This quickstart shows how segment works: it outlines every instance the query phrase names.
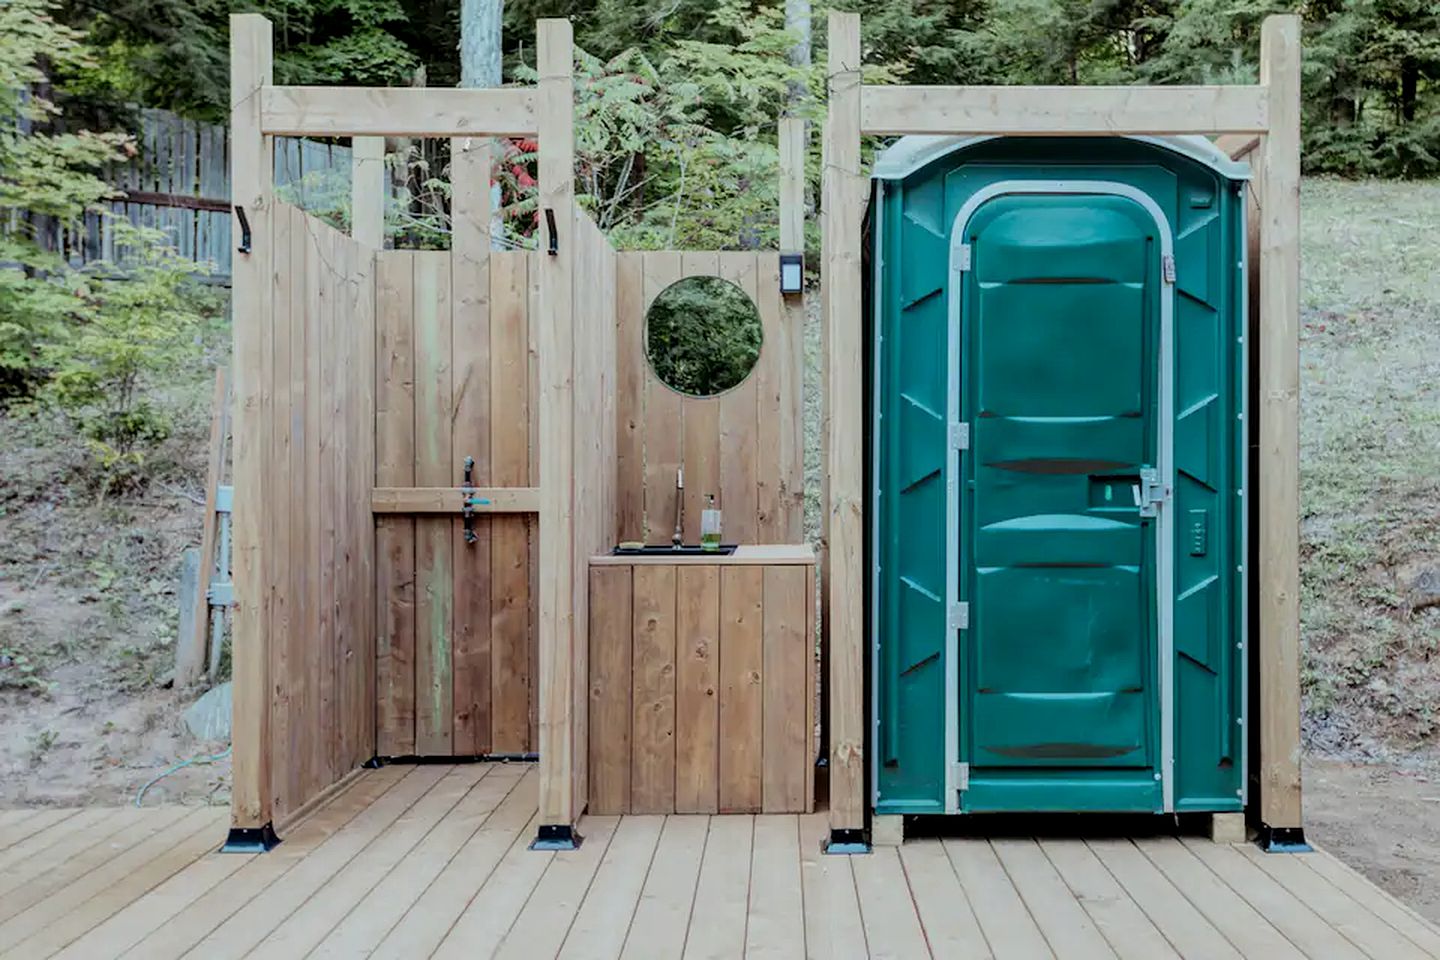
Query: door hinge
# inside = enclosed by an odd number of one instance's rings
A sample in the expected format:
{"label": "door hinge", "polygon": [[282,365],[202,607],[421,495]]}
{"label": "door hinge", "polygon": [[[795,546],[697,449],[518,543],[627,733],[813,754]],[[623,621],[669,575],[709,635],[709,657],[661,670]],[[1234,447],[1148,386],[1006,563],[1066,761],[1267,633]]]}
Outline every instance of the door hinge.
{"label": "door hinge", "polygon": [[1160,481],[1158,469],[1153,467],[1142,467],[1140,471],[1140,483],[1134,487],[1134,498],[1141,517],[1157,517],[1160,505],[1170,498],[1171,490],[1168,485]]}
{"label": "door hinge", "polygon": [[949,445],[952,450],[965,451],[970,448],[970,424],[962,422],[951,422],[949,426]]}
{"label": "door hinge", "polygon": [[949,629],[962,630],[969,628],[969,606],[967,602],[957,602],[950,606],[947,620]]}
{"label": "door hinge", "polygon": [[1162,256],[1162,274],[1164,282],[1168,284],[1174,284],[1176,281],[1176,267],[1173,255],[1167,254]]}
{"label": "door hinge", "polygon": [[970,271],[972,267],[971,245],[967,244],[962,244],[958,249],[956,269],[962,272]]}
{"label": "door hinge", "polygon": [[952,780],[957,791],[966,791],[969,787],[969,771],[970,766],[968,762],[954,762],[952,765]]}

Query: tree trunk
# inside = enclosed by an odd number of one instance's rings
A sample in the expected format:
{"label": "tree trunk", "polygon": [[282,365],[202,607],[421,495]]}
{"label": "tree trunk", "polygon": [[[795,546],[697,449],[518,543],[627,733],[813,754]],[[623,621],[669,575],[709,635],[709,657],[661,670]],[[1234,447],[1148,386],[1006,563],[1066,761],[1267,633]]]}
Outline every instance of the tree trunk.
{"label": "tree trunk", "polygon": [[[808,70],[811,65],[811,41],[812,37],[810,0],[785,0],[785,29],[796,38],[788,53],[787,60],[792,67]],[[796,79],[788,83],[787,98],[787,112],[793,112],[797,106],[807,98],[808,90],[805,81]]]}
{"label": "tree trunk", "polygon": [[1400,105],[1401,117],[1404,122],[1414,122],[1416,115],[1418,92],[1419,66],[1414,58],[1406,57],[1401,64],[1400,87]]}
{"label": "tree trunk", "polygon": [[[461,0],[460,43],[461,88],[488,88],[502,86],[502,31],[504,0]],[[501,209],[501,198],[498,183],[491,181],[491,234],[493,246],[503,239],[503,223]],[[492,146],[492,159],[499,144]]]}

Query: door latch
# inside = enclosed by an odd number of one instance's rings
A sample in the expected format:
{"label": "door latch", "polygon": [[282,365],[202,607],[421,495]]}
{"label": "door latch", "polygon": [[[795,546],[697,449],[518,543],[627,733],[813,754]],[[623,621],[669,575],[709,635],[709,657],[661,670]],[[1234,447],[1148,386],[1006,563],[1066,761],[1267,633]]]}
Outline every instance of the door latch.
{"label": "door latch", "polygon": [[1139,475],[1140,482],[1132,488],[1136,506],[1141,517],[1152,518],[1158,516],[1159,507],[1171,497],[1171,488],[1160,480],[1157,467],[1141,467]]}

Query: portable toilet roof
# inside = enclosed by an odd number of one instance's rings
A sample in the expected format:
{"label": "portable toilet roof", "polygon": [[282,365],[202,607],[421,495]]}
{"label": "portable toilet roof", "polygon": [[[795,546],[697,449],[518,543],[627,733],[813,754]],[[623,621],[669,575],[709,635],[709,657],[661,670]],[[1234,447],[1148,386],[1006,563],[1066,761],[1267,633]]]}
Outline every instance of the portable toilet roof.
{"label": "portable toilet roof", "polygon": [[[872,178],[888,180],[902,179],[936,159],[989,140],[1000,139],[998,135],[963,136],[907,135],[896,140],[877,155],[872,170]],[[1233,160],[1207,137],[1195,135],[1159,136],[1130,135],[1125,138],[1159,146],[1202,163],[1231,179],[1249,180],[1250,168],[1246,162]]]}

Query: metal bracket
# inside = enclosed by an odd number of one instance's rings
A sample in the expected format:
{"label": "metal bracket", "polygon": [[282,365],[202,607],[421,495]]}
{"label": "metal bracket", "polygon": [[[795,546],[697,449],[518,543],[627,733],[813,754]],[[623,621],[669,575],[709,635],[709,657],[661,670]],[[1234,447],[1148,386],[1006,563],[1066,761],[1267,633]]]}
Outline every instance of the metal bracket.
{"label": "metal bracket", "polygon": [[952,779],[955,789],[962,792],[969,789],[970,769],[970,763],[957,761],[952,764]]}
{"label": "metal bracket", "polygon": [[947,625],[950,630],[964,630],[969,628],[969,602],[958,602],[951,605],[947,617]]}
{"label": "metal bracket", "polygon": [[948,429],[950,449],[966,452],[970,447],[970,424],[963,422],[951,422]]}
{"label": "metal bracket", "polygon": [[1157,468],[1147,466],[1140,469],[1140,483],[1136,489],[1137,506],[1141,517],[1152,518],[1158,516],[1160,506],[1170,498],[1171,490],[1169,486],[1161,482]]}
{"label": "metal bracket", "polygon": [[1303,828],[1295,827],[1281,828],[1262,824],[1257,837],[1257,844],[1266,853],[1307,853],[1314,851],[1305,838]]}
{"label": "metal bracket", "polygon": [[271,823],[267,823],[261,827],[231,827],[226,840],[218,852],[225,853],[257,854],[269,852],[281,842]]}
{"label": "metal bracket", "polygon": [[1176,265],[1173,255],[1167,254],[1162,255],[1162,275],[1163,281],[1167,284],[1174,284],[1176,281]]}
{"label": "metal bracket", "polygon": [[578,850],[583,842],[583,838],[570,824],[558,825],[542,825],[538,827],[536,839],[530,844],[529,849],[533,851],[571,851]]}
{"label": "metal bracket", "polygon": [[474,459],[468,456],[463,460],[462,501],[462,514],[464,533],[464,542],[468,545],[474,544],[478,539],[473,527],[475,500],[472,496]]}
{"label": "metal bracket", "polygon": [[826,855],[865,855],[872,853],[870,845],[866,840],[863,830],[851,828],[832,828],[828,840],[822,844],[822,853]]}
{"label": "metal bracket", "polygon": [[250,225],[243,206],[236,204],[234,209],[240,223],[242,239],[237,251],[243,254],[249,254],[252,249],[252,233]]}
{"label": "metal bracket", "polygon": [[544,212],[548,231],[548,245],[547,252],[549,256],[557,256],[559,247],[555,216],[553,208],[546,207]]}
{"label": "metal bracket", "polygon": [[960,272],[966,272],[972,270],[972,249],[970,244],[962,244],[958,250],[958,257],[956,267]]}

